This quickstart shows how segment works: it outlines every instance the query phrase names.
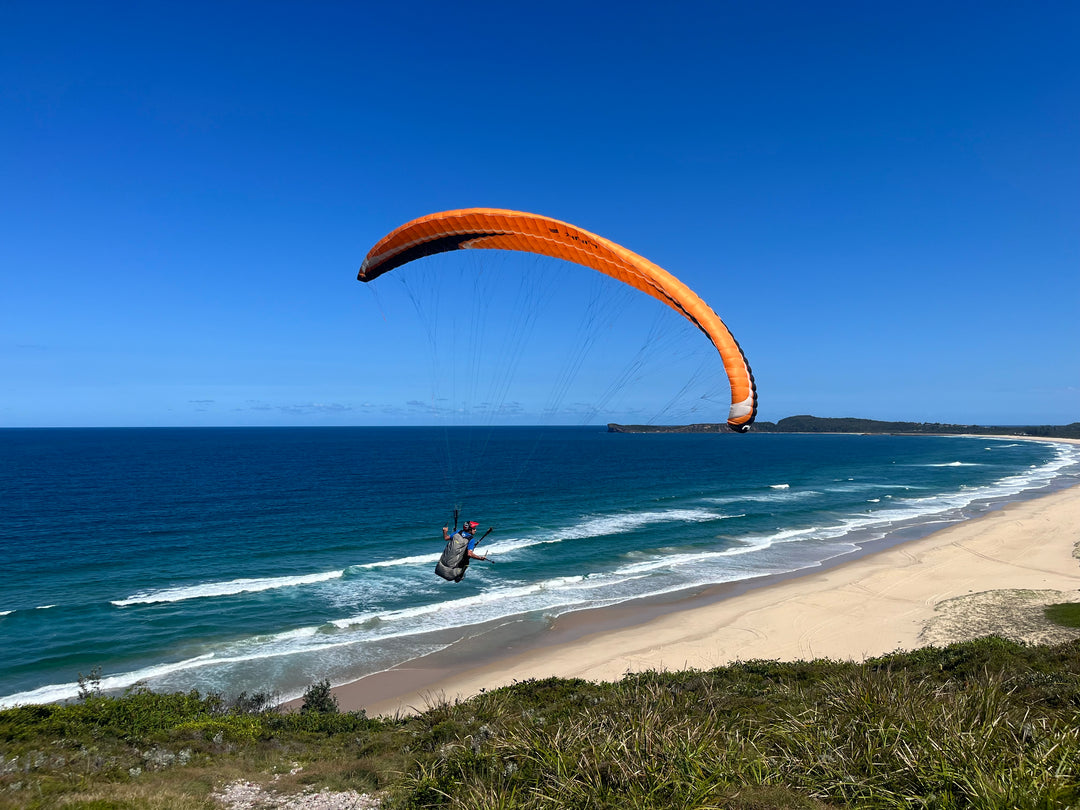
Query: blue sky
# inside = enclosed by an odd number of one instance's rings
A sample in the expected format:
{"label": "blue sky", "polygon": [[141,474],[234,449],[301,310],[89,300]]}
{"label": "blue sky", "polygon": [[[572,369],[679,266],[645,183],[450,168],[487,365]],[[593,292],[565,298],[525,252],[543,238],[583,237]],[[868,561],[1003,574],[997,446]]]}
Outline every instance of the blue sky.
{"label": "blue sky", "polygon": [[[493,307],[463,320],[458,296],[476,297],[460,252],[406,279],[363,285],[354,279],[365,252],[386,232],[418,215],[480,205],[532,211],[572,222],[623,244],[680,276],[726,320],[755,368],[762,420],[800,414],[991,424],[1068,423],[1080,419],[1080,7],[1072,3],[446,3],[3,3],[0,15],[0,426],[422,424],[445,402],[468,420],[484,412],[489,392],[459,392],[459,379],[509,379],[474,339],[468,357],[427,337],[409,296],[437,274],[442,291],[418,310],[443,325],[438,340],[471,328],[501,344],[527,316]],[[580,379],[567,378],[565,343],[545,348],[547,335],[574,336],[593,292],[568,284],[537,326],[520,375],[507,383],[496,421],[532,423],[556,386],[568,422],[592,405],[591,422],[665,420],[662,406],[682,370],[648,380],[629,376],[612,402],[597,402],[591,364]],[[652,316],[635,301],[610,330],[625,347],[639,346]],[[561,267],[510,258],[493,273],[566,275]],[[694,421],[724,421],[724,393],[712,414],[695,411]],[[588,363],[626,368],[603,347]]]}

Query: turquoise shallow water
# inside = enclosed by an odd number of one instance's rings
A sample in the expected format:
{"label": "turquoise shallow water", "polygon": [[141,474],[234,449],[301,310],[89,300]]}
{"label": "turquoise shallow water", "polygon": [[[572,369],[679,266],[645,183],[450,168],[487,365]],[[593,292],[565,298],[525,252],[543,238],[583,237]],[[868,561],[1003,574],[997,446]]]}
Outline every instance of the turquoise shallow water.
{"label": "turquoise shallow water", "polygon": [[[599,428],[503,428],[328,428],[0,430],[0,543],[7,573],[0,597],[0,705],[65,699],[76,695],[78,675],[100,666],[105,689],[122,689],[141,681],[156,689],[273,690],[288,698],[322,677],[338,684],[439,649],[481,623],[522,616],[539,621],[569,611],[811,567],[904,530],[929,530],[1042,490],[1077,483],[1080,449],[1070,445],[961,437],[877,436],[610,434]],[[455,504],[467,518],[496,529],[483,545],[496,563],[475,565],[457,586],[432,574]]]}

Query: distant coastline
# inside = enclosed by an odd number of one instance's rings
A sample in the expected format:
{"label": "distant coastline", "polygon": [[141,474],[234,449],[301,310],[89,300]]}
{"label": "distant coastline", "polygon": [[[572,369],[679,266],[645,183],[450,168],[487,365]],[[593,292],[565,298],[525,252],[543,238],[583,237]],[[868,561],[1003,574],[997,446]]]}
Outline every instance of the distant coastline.
{"label": "distant coastline", "polygon": [[[750,432],[769,433],[842,433],[875,434],[962,435],[1003,435],[1039,438],[1063,438],[1080,439],[1080,421],[1068,425],[1000,426],[965,425],[925,422],[882,421],[858,418],[834,418],[800,415],[783,418],[777,422],[755,422]],[[670,425],[627,425],[608,423],[608,433],[729,433],[725,423],[702,423],[678,426]]]}

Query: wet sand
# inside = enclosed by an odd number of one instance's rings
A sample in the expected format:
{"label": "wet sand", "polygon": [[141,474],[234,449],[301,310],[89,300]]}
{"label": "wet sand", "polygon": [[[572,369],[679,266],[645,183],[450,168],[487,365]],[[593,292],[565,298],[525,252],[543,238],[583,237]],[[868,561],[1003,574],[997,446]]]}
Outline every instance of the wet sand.
{"label": "wet sand", "polygon": [[618,681],[625,673],[647,670],[707,669],[741,660],[863,659],[892,652],[995,634],[1035,643],[1050,643],[1080,636],[1080,631],[1050,626],[1041,613],[1046,604],[1080,600],[1080,485],[1030,500],[1016,502],[917,539],[879,544],[874,550],[795,574],[704,589],[692,594],[569,614],[546,626],[503,623],[477,631],[474,640],[334,689],[342,710],[365,709],[371,716],[415,711],[440,700],[456,700],[520,680],[553,676]]}

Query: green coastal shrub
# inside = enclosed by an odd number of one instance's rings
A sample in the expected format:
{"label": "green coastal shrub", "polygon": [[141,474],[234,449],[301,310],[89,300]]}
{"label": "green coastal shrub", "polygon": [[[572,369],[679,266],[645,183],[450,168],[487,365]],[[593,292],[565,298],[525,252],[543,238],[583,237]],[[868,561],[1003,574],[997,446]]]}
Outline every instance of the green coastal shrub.
{"label": "green coastal shrub", "polygon": [[1046,607],[1044,612],[1047,619],[1056,624],[1067,627],[1076,628],[1080,628],[1080,603],[1058,603]]}
{"label": "green coastal shrub", "polygon": [[862,663],[752,661],[706,671],[642,672],[610,684],[558,679],[527,680],[459,702],[442,701],[414,717],[368,718],[362,712],[315,711],[330,685],[314,684],[308,711],[280,712],[261,708],[265,701],[189,694],[157,695],[140,689],[116,698],[91,692],[81,702],[0,710],[0,808],[79,806],[90,800],[128,807],[210,807],[210,792],[232,780],[260,781],[281,794],[325,789],[378,791],[385,808],[606,808],[776,810],[783,808],[1031,808],[1080,807],[1080,641],[1049,647],[989,639],[884,656]]}
{"label": "green coastal shrub", "polygon": [[308,687],[304,694],[301,709],[301,713],[313,712],[317,713],[336,714],[339,710],[337,699],[332,693],[329,680],[322,680]]}

